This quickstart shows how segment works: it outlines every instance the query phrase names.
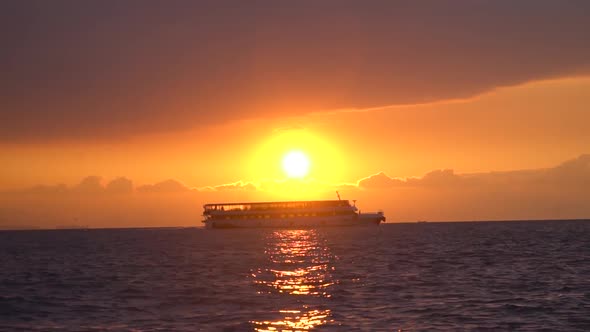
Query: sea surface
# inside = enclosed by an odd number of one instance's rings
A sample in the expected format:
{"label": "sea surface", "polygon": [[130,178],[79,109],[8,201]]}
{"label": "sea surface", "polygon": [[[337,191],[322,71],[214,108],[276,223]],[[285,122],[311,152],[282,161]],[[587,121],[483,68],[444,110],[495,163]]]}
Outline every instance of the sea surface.
{"label": "sea surface", "polygon": [[0,331],[308,331],[461,331],[590,331],[590,221],[537,221],[530,222],[427,223],[388,224],[377,227],[324,228],[301,230],[264,230],[142,229],[0,231]]}

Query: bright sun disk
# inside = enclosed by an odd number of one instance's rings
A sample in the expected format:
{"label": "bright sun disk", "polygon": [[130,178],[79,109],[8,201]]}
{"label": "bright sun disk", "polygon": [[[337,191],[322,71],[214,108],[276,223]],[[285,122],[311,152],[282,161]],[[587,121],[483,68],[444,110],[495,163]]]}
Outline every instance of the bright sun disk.
{"label": "bright sun disk", "polygon": [[285,155],[282,161],[283,168],[288,177],[293,178],[303,178],[308,174],[309,170],[310,163],[308,158],[303,152],[299,151],[292,151]]}

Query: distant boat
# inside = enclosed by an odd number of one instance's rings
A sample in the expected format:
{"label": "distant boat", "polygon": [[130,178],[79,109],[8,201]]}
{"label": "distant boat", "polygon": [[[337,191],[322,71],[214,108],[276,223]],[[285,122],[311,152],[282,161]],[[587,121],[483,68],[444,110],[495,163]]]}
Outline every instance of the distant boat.
{"label": "distant boat", "polygon": [[383,212],[362,213],[356,208],[356,204],[351,205],[349,200],[337,200],[295,201],[273,202],[222,203],[205,204],[203,215],[206,228],[304,228],[330,226],[357,226],[378,225],[386,220]]}
{"label": "distant boat", "polygon": [[420,220],[422,221],[417,221],[417,223],[426,223],[429,221]]}

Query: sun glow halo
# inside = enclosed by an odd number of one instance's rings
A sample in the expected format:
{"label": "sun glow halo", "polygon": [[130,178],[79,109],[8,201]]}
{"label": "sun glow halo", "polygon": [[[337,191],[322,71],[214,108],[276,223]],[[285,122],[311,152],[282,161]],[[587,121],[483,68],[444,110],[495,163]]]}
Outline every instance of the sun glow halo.
{"label": "sun glow halo", "polygon": [[348,164],[342,159],[344,155],[339,149],[334,138],[326,136],[321,136],[306,129],[278,130],[265,138],[261,137],[261,143],[253,150],[251,162],[249,168],[249,178],[261,180],[266,184],[266,190],[275,194],[281,193],[286,195],[283,199],[290,200],[295,192],[303,192],[303,188],[294,188],[284,191],[275,188],[275,181],[287,179],[298,181],[286,181],[294,185],[306,183],[305,190],[311,188],[309,182],[320,181],[325,183],[340,182],[345,175],[346,167],[341,166]]}
{"label": "sun glow halo", "polygon": [[308,174],[309,170],[310,163],[309,159],[303,152],[299,151],[291,151],[285,155],[282,161],[283,169],[289,178],[303,178]]}

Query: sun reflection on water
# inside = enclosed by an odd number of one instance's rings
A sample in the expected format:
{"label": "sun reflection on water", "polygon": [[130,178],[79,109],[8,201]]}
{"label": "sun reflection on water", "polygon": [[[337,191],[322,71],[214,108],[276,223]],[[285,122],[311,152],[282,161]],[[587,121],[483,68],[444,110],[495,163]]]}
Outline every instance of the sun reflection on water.
{"label": "sun reflection on water", "polygon": [[280,310],[279,312],[284,315],[284,319],[275,321],[259,321],[261,322],[254,321],[251,323],[255,324],[255,330],[260,332],[281,331],[298,331],[309,330],[317,326],[325,324],[327,321],[331,310],[312,310],[303,312],[299,310]]}
{"label": "sun reflection on water", "polygon": [[265,252],[269,260],[267,266],[253,270],[251,275],[258,288],[259,294],[266,294],[270,296],[283,296],[281,303],[293,303],[292,307],[277,310],[278,319],[251,321],[256,331],[304,331],[333,321],[331,317],[331,310],[327,308],[327,302],[331,296],[328,289],[336,283],[332,275],[334,257],[331,253],[324,239],[319,236],[317,230],[280,230],[270,234]]}

